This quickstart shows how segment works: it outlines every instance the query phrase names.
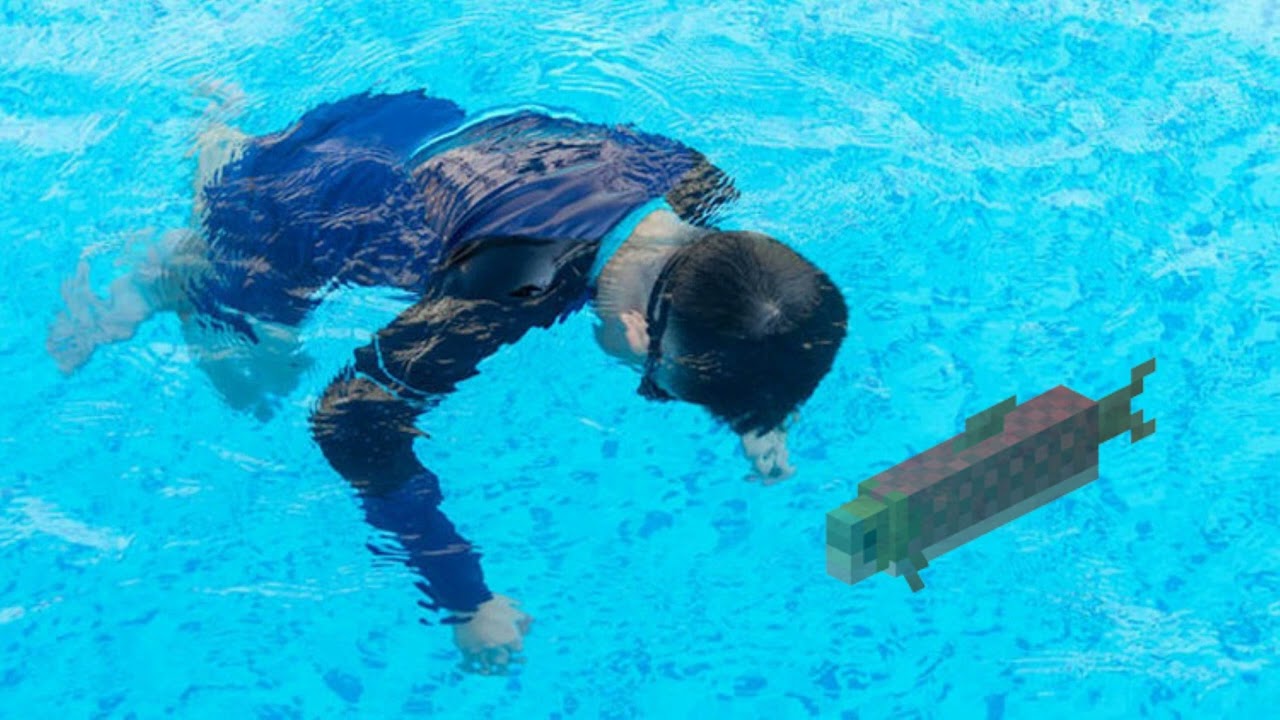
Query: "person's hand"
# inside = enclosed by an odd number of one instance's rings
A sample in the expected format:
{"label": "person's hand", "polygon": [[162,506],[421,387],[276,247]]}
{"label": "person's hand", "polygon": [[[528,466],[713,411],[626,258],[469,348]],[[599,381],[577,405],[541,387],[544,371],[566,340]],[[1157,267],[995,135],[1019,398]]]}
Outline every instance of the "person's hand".
{"label": "person's hand", "polygon": [[790,464],[786,440],[789,423],[762,434],[751,432],[741,435],[741,441],[744,454],[753,466],[752,473],[747,476],[747,480],[753,482],[759,481],[766,485],[776,484],[792,476],[795,472],[795,467]]}
{"label": "person's hand", "polygon": [[454,625],[454,641],[464,657],[460,668],[465,672],[486,675],[505,674],[511,663],[523,662],[525,658],[515,655],[523,651],[523,639],[528,634],[533,618],[518,609],[519,602],[496,593],[492,599],[481,604],[468,622]]}

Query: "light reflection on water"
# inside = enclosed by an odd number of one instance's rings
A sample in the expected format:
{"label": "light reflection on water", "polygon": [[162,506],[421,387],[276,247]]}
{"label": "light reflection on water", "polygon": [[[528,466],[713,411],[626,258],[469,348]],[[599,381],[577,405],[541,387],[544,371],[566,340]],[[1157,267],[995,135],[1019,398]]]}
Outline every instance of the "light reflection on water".
{"label": "light reflection on water", "polygon": [[[1275,367],[1280,189],[1280,32],[1272,3],[942,3],[568,3],[98,3],[65,1],[0,7],[0,301],[6,316],[0,358],[7,384],[0,417],[0,691],[5,708],[39,708],[72,717],[234,714],[263,717],[500,716],[518,717],[741,716],[981,717],[1018,716],[1261,713],[1278,696],[1276,509],[1270,484],[1280,392]],[[281,129],[309,107],[356,92],[424,87],[476,111],[533,102],[672,136],[700,149],[732,174],[744,195],[725,223],[774,233],[819,263],[844,290],[853,314],[849,342],[793,439],[800,476],[767,492],[741,485],[732,442],[694,411],[634,402],[634,379],[590,347],[586,316],[486,362],[481,376],[423,421],[434,437],[418,449],[446,482],[448,511],[481,543],[490,582],[517,595],[537,619],[524,672],[506,682],[456,678],[448,633],[420,625],[409,574],[371,559],[354,499],[307,440],[306,410],[363,335],[392,315],[399,297],[347,291],[303,330],[318,362],[281,412],[265,424],[225,407],[192,364],[176,321],[159,320],[65,379],[41,352],[63,280],[85,256],[100,287],[123,270],[116,262],[189,219],[196,134],[229,111],[249,133]],[[1100,395],[1151,354],[1161,362],[1141,403],[1162,424],[1151,441],[1105,449],[1098,482],[933,564],[919,596],[885,576],[850,589],[822,575],[821,513],[850,498],[858,481],[959,430],[963,417],[1015,392],[1024,400],[1059,383]]]}

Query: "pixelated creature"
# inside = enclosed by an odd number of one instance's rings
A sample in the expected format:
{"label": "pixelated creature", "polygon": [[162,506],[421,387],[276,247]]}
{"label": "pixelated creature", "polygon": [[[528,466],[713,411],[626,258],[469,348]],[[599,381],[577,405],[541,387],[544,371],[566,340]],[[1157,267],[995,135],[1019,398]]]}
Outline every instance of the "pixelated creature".
{"label": "pixelated creature", "polygon": [[924,588],[918,573],[931,560],[1098,478],[1099,445],[1129,430],[1131,442],[1139,441],[1155,432],[1155,420],[1143,421],[1142,412],[1131,413],[1131,400],[1143,391],[1143,378],[1156,370],[1154,358],[1132,369],[1130,384],[1097,402],[1060,385],[1019,406],[1013,396],[967,419],[965,432],[859,484],[857,498],[827,513],[827,569],[831,575],[851,585],[884,570],[895,576],[903,575],[914,592]]}

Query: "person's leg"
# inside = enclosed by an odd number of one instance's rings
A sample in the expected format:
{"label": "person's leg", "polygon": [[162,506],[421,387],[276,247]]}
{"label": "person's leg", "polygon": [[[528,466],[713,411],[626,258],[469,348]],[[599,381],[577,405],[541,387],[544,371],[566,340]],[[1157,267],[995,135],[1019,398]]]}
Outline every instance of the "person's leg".
{"label": "person's leg", "polygon": [[236,128],[219,122],[214,122],[198,136],[197,142],[194,152],[197,158],[197,171],[193,183],[195,220],[198,227],[205,210],[204,189],[216,182],[222,169],[240,157],[250,136]]}
{"label": "person's leg", "polygon": [[[230,406],[267,419],[282,398],[292,391],[313,361],[302,352],[295,327],[249,319],[259,342],[253,343],[237,333],[218,328],[193,308],[185,292],[194,279],[217,270],[210,266],[205,240],[197,231],[183,230],[167,232],[132,271],[113,282],[105,299],[91,290],[88,259],[81,260],[75,275],[63,284],[66,307],[51,324],[46,347],[60,369],[69,374],[85,364],[99,346],[131,339],[140,325],[158,312],[177,312],[192,356]],[[216,179],[224,166],[238,157],[247,135],[218,122],[199,136],[194,153],[197,157],[195,188],[196,228],[204,211],[204,188]]]}
{"label": "person's leg", "polygon": [[[184,337],[196,362],[226,402],[235,409],[250,412],[264,421],[271,417],[282,399],[295,389],[303,374],[314,362],[303,352],[296,327],[248,318],[258,342],[252,342],[239,333],[218,328],[195,312],[179,312]],[[196,223],[200,224],[205,208],[204,188],[216,182],[223,167],[240,157],[249,136],[233,127],[215,121],[199,138],[196,149],[198,165],[194,186]]]}
{"label": "person's leg", "polygon": [[[159,311],[183,311],[182,287],[192,274],[207,271],[202,240],[191,230],[176,230],[165,234],[134,270],[110,284],[105,298],[96,294],[91,287],[89,261],[82,258],[74,275],[63,283],[62,292],[66,307],[51,323],[45,347],[61,371],[70,374],[86,363],[99,346],[131,339],[139,326]],[[203,189],[224,166],[238,157],[248,136],[224,123],[236,114],[243,103],[243,93],[232,83],[204,83],[196,92],[212,101],[204,116],[209,129],[201,133],[192,152],[197,158],[194,200],[197,229],[204,209]]]}
{"label": "person's leg", "polygon": [[250,320],[258,341],[254,343],[236,331],[218,328],[196,313],[180,313],[183,334],[193,358],[228,405],[235,409],[251,413],[263,421],[270,419],[284,398],[296,388],[306,370],[313,364],[313,360],[303,352],[297,329],[283,324]]}
{"label": "person's leg", "polygon": [[70,374],[86,363],[99,346],[131,339],[139,326],[158,312],[180,310],[182,303],[182,273],[190,272],[199,265],[187,255],[196,244],[189,231],[171,231],[163,236],[158,246],[151,249],[132,271],[114,281],[108,288],[106,297],[98,296],[91,287],[89,260],[82,257],[75,274],[63,283],[62,293],[66,308],[51,323],[46,341],[46,349],[64,373]]}

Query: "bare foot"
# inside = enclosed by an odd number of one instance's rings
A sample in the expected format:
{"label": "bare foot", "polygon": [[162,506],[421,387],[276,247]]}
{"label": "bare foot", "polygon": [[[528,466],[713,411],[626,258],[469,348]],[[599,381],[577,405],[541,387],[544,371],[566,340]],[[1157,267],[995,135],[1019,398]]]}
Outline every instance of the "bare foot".
{"label": "bare foot", "polygon": [[81,258],[75,274],[64,282],[62,292],[66,307],[51,323],[46,341],[46,349],[63,374],[71,374],[86,363],[99,346],[132,338],[139,325],[153,314],[154,310],[131,276],[121,277],[112,284],[107,298],[102,298],[93,292],[90,281],[90,267],[87,259]]}

